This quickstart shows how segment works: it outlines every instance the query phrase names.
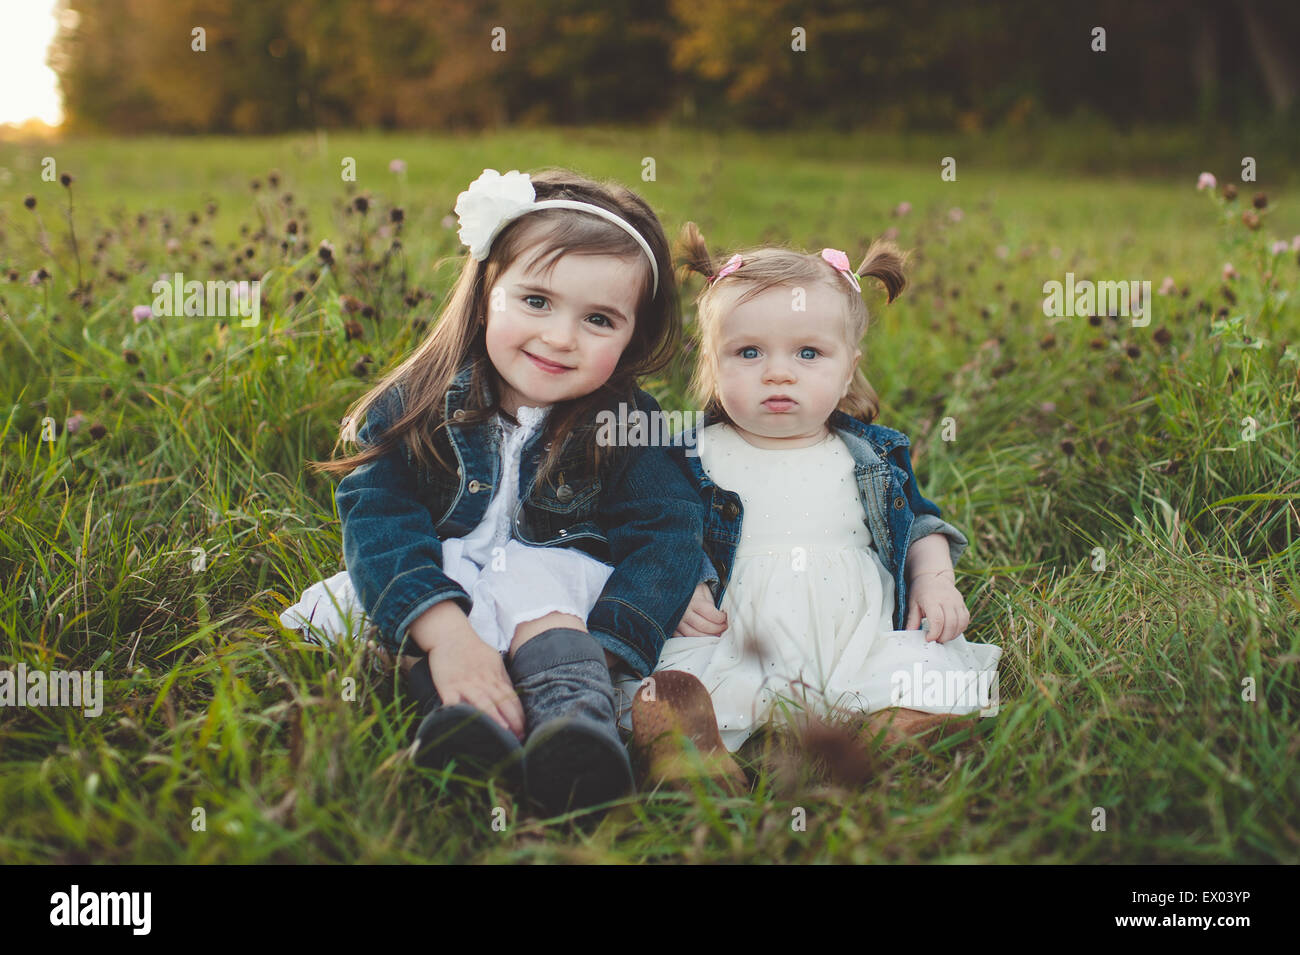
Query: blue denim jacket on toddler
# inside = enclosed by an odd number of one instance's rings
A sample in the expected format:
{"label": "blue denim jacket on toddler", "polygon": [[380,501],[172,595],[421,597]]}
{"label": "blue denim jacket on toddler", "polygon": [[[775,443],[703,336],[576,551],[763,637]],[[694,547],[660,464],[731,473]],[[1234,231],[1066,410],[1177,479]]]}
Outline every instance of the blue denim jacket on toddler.
{"label": "blue denim jacket on toddler", "polygon": [[[591,636],[641,678],[654,667],[665,639],[677,625],[698,582],[698,563],[680,558],[701,549],[703,512],[697,496],[664,447],[610,447],[599,474],[589,472],[586,448],[596,427],[567,435],[551,482],[536,481],[543,434],[534,434],[522,449],[518,498],[512,518],[511,536],[529,546],[578,548],[614,569],[586,622]],[[445,398],[444,417],[451,424],[437,435],[445,459],[458,462],[456,473],[422,467],[405,444],[344,476],[335,494],[341,521],[345,562],[357,594],[384,644],[391,650],[416,653],[406,629],[437,602],[452,599],[468,613],[472,607],[467,592],[442,571],[441,539],[468,535],[482,520],[503,469],[493,422],[461,425],[473,370],[468,361],[460,369]],[[356,436],[360,445],[372,444],[402,412],[403,386],[397,385],[372,406]],[[659,411],[655,398],[638,389],[636,407],[646,413]]]}
{"label": "blue denim jacket on toddler", "polygon": [[[907,605],[907,583],[904,572],[907,551],[911,543],[936,532],[947,536],[954,566],[969,542],[962,532],[942,519],[939,507],[920,494],[910,460],[909,439],[901,432],[877,424],[868,424],[836,409],[827,422],[846,445],[854,461],[855,477],[874,547],[894,579],[896,598],[894,627],[904,629]],[[729,580],[741,534],[743,507],[739,494],[717,486],[704,471],[698,455],[686,454],[686,449],[698,447],[698,435],[687,432],[671,448],[674,461],[692,481],[705,508],[704,555],[698,580],[708,583],[716,606],[720,606]],[[705,428],[716,421],[707,412],[698,428]]]}

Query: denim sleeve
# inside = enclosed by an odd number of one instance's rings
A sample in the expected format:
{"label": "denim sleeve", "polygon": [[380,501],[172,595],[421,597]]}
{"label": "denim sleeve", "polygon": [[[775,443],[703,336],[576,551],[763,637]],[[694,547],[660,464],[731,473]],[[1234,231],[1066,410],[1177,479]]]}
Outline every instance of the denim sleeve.
{"label": "denim sleeve", "polygon": [[717,597],[717,590],[719,578],[715,568],[707,552],[701,550],[702,563],[699,582],[708,585],[716,603]]}
{"label": "denim sleeve", "polygon": [[907,487],[907,499],[914,516],[909,535],[908,546],[920,539],[934,533],[944,534],[948,539],[951,560],[954,566],[969,544],[964,534],[953,525],[943,520],[938,506],[921,495],[911,463],[909,447],[904,446],[895,449],[892,455],[895,464],[902,468],[908,476]]}
{"label": "denim sleeve", "polygon": [[[610,488],[602,490],[598,517],[605,530],[614,569],[587,619],[589,632],[606,649],[625,662],[635,675],[643,678],[656,663],[666,637],[678,624],[701,577],[701,562],[692,555],[703,555],[703,508],[696,493],[661,446],[631,448]],[[659,410],[653,399],[641,392],[637,401],[640,411]]]}
{"label": "denim sleeve", "polygon": [[[381,457],[350,472],[339,484],[334,494],[341,522],[345,564],[359,598],[386,647],[395,653],[402,644],[409,624],[441,600],[455,599],[468,614],[471,604],[468,594],[442,571],[442,549],[430,510],[419,500],[417,475],[409,449],[402,444]],[[358,444],[371,446],[401,411],[401,393],[393,388],[369,409],[364,426],[358,432]]]}

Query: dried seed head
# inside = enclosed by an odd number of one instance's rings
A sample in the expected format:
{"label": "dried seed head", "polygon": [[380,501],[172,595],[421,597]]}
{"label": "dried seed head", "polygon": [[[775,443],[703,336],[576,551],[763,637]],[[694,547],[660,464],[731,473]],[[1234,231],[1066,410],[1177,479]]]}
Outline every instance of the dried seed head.
{"label": "dried seed head", "polygon": [[844,727],[831,725],[820,720],[811,720],[800,735],[799,748],[805,759],[813,763],[822,765],[835,783],[855,788],[859,788],[867,784],[874,775],[870,757],[866,749],[856,735]]}

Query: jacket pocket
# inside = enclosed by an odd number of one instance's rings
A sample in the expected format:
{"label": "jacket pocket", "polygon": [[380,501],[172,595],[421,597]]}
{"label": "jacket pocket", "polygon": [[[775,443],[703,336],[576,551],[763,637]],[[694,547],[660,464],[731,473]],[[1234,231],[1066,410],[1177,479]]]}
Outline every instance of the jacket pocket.
{"label": "jacket pocket", "polygon": [[602,484],[599,477],[568,476],[562,471],[557,474],[555,483],[540,487],[535,486],[523,506],[526,526],[524,530],[530,542],[536,544],[563,543],[566,539],[594,537],[605,543],[606,536],[597,519]]}
{"label": "jacket pocket", "polygon": [[597,477],[582,479],[567,478],[561,471],[554,485],[535,487],[528,501],[529,505],[539,510],[558,515],[570,515],[594,512],[601,487],[601,480]]}

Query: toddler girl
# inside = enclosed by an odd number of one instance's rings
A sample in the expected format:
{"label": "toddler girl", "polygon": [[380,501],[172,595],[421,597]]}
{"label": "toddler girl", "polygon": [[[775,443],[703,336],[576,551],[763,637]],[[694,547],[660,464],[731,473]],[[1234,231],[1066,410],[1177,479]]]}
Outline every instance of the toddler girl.
{"label": "toddler girl", "polygon": [[618,798],[632,787],[630,765],[618,733],[610,667],[646,675],[691,596],[699,569],[677,557],[700,546],[701,507],[689,484],[661,447],[599,447],[596,418],[603,411],[659,411],[654,399],[636,387],[636,379],[665,365],[681,329],[667,240],[653,211],[633,192],[558,170],[536,175],[487,170],[458,198],[459,236],[470,250],[448,304],[425,343],[351,408],[339,441],[354,439],[364,450],[320,468],[346,474],[336,490],[347,572],[315,586],[281,620],[289,627],[311,625],[328,637],[359,632],[368,618],[383,646],[420,657],[409,675],[412,690],[430,710],[417,732],[420,763],[440,767],[453,758],[521,786],[538,809],[549,814]]}
{"label": "toddler girl", "polygon": [[844,252],[826,249],[819,256],[770,247],[735,255],[715,274],[699,230],[688,222],[684,234],[689,267],[711,277],[697,304],[701,344],[694,389],[706,408],[701,428],[673,454],[695,483],[705,508],[705,559],[701,582],[674,637],[665,642],[658,669],[684,671],[700,678],[711,695],[723,744],[732,752],[761,724],[794,708],[871,712],[893,706],[933,713],[970,713],[985,705],[1001,648],[968,642],[961,635],[970,617],[954,582],[953,566],[968,542],[917,489],[905,434],[871,423],[878,413],[877,397],[858,367],[867,319],[859,275],[881,280],[891,302],[904,287],[903,259],[891,244],[875,243],[855,274]]}

